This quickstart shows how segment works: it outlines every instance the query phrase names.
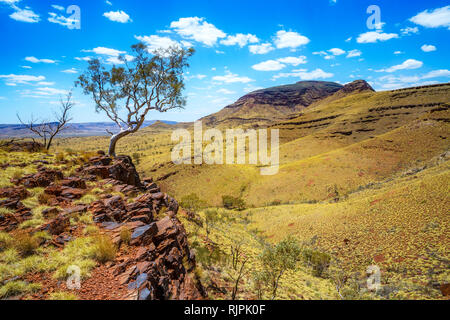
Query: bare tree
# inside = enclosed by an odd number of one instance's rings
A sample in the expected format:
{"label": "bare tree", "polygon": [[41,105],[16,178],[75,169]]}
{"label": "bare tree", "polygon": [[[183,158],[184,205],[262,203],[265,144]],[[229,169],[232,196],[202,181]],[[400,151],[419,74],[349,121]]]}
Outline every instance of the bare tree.
{"label": "bare tree", "polygon": [[69,92],[64,100],[61,96],[60,101],[61,106],[58,112],[54,112],[54,121],[46,120],[41,120],[36,118],[32,115],[30,120],[27,122],[22,121],[22,120],[17,113],[17,117],[21,124],[43,140],[44,147],[49,150],[52,144],[53,140],[58,134],[66,129],[68,124],[72,119],[70,116],[70,111],[73,107],[74,103],[72,100],[72,92]]}
{"label": "bare tree", "polygon": [[186,102],[181,93],[184,88],[183,77],[183,69],[188,66],[187,59],[194,53],[193,49],[170,48],[165,50],[161,49],[149,54],[144,44],[139,43],[132,46],[134,57],[130,60],[122,56],[119,58],[125,66],[121,67],[113,66],[109,71],[99,59],[90,60],[88,70],[80,76],[76,84],[83,88],[84,93],[92,96],[95,103],[97,112],[103,111],[108,118],[118,125],[121,130],[117,133],[111,133],[109,152],[109,156],[115,156],[115,151],[118,140],[139,130],[144,122],[145,118],[150,110],[156,110],[162,113],[175,108],[183,108]]}

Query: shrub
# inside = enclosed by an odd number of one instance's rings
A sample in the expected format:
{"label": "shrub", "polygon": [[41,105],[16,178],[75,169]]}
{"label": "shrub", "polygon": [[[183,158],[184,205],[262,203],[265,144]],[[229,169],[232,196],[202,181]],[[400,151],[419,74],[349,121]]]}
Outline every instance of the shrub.
{"label": "shrub", "polygon": [[272,299],[275,299],[277,292],[280,278],[289,270],[295,270],[301,250],[297,240],[291,237],[289,237],[274,246],[270,245],[264,250],[260,257],[260,261],[263,267],[263,269],[256,278],[263,282],[270,291]]}
{"label": "shrub", "polygon": [[20,168],[15,168],[12,174],[12,178],[14,179],[18,179],[22,178],[22,177],[24,173],[24,171]]}
{"label": "shrub", "polygon": [[11,214],[14,214],[14,211],[13,210],[1,207],[0,210],[0,217]]}
{"label": "shrub", "polygon": [[57,153],[55,158],[57,162],[63,162],[65,159],[65,154],[62,152],[58,153]]}
{"label": "shrub", "polygon": [[117,250],[116,246],[114,244],[109,237],[104,235],[101,235],[95,238],[95,256],[96,260],[102,263],[113,260],[115,258]]}
{"label": "shrub", "polygon": [[224,208],[232,210],[233,209],[240,210],[244,210],[245,208],[245,203],[243,199],[241,198],[225,195],[226,196],[222,196],[222,200],[223,206]]}
{"label": "shrub", "polygon": [[50,300],[68,301],[71,300],[78,300],[78,296],[75,295],[75,294],[68,292],[63,292],[59,291],[61,292],[54,292],[50,294],[49,299]]}
{"label": "shrub", "polygon": [[29,284],[23,281],[10,281],[0,288],[0,299],[2,299],[17,295],[22,294],[33,292],[40,290],[41,286],[40,284]]}
{"label": "shrub", "polygon": [[131,231],[127,228],[123,228],[120,233],[120,236],[121,242],[128,245],[130,243],[131,239]]}
{"label": "shrub", "polygon": [[52,197],[44,192],[38,194],[37,199],[39,203],[39,204],[44,205],[48,205],[50,201],[51,198]]}
{"label": "shrub", "polygon": [[94,195],[90,194],[85,194],[87,195],[82,196],[82,198],[74,202],[74,203],[79,204],[90,204],[90,203],[95,201],[98,200],[98,197]]}
{"label": "shrub", "polygon": [[0,232],[0,252],[8,248],[12,245],[13,241],[13,239],[8,233],[4,232]]}
{"label": "shrub", "polygon": [[24,233],[18,234],[15,239],[14,244],[15,247],[19,253],[23,256],[28,256],[34,253],[37,248],[38,248],[39,244],[38,239],[25,232]]}
{"label": "shrub", "polygon": [[197,194],[193,193],[192,193],[181,198],[180,205],[183,208],[191,212],[195,212],[207,207],[207,203],[199,198]]}
{"label": "shrub", "polygon": [[302,253],[303,259],[306,264],[311,267],[312,267],[313,273],[314,276],[321,277],[326,270],[329,266],[330,265],[331,257],[327,254],[322,252],[307,248],[305,248]]}

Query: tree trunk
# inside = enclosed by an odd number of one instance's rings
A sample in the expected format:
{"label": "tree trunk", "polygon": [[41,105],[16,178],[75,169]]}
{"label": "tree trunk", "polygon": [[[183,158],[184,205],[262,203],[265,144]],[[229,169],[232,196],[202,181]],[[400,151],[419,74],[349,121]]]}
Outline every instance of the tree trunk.
{"label": "tree trunk", "polygon": [[123,130],[118,133],[111,136],[110,141],[109,149],[108,154],[111,157],[115,157],[116,155],[115,151],[116,147],[116,145],[119,139],[133,132],[132,130]]}

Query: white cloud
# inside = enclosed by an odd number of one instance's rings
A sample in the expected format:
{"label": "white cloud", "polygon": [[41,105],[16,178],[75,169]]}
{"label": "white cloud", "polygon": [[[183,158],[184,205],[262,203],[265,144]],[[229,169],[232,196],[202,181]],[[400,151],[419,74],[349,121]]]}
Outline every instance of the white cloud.
{"label": "white cloud", "polygon": [[280,58],[276,60],[282,63],[289,64],[295,66],[300,65],[298,64],[303,64],[307,63],[307,61],[306,56],[292,57],[292,56],[290,57]]}
{"label": "white cloud", "polygon": [[238,45],[242,48],[243,47],[249,43],[255,43],[259,42],[259,40],[255,35],[238,33],[239,34],[233,35],[235,36],[228,35],[226,39],[221,40],[220,43],[227,46]]}
{"label": "white cloud", "polygon": [[120,11],[114,11],[106,12],[102,15],[112,21],[122,23],[132,22],[132,20],[128,14],[123,11],[119,10]]}
{"label": "white cloud", "polygon": [[63,6],[57,5],[52,5],[51,7],[55,9],[60,11],[64,11],[65,8]]}
{"label": "white cloud", "polygon": [[27,69],[32,69],[32,67],[30,66],[21,66],[22,68]]}
{"label": "white cloud", "polygon": [[44,81],[46,77],[42,76],[38,76],[22,75],[8,74],[10,75],[0,75],[0,78],[5,79],[6,82],[11,85],[22,84],[30,84],[30,82],[37,82]]}
{"label": "white cloud", "polygon": [[[437,81],[430,81],[429,79],[441,77],[450,77],[450,70],[444,69],[439,70],[434,70],[427,73],[423,75],[405,76],[398,76],[388,75],[378,78],[374,85],[379,86],[380,88],[389,90],[408,87],[427,85],[437,83]],[[427,80],[429,81],[422,81]]]}
{"label": "white cloud", "polygon": [[450,77],[450,71],[446,69],[440,69],[442,70],[437,70],[431,71],[426,74],[422,76],[422,79],[427,79],[439,77]]}
{"label": "white cloud", "polygon": [[249,47],[249,51],[254,54],[265,54],[275,49],[272,45],[271,43],[261,43],[263,44],[255,45],[250,45]]}
{"label": "white cloud", "polygon": [[31,93],[44,96],[61,95],[65,95],[69,92],[66,90],[58,89],[47,87],[40,87],[42,88],[38,88]]}
{"label": "white cloud", "polygon": [[295,66],[307,63],[307,60],[305,56],[294,57],[290,56],[292,57],[288,57],[280,58],[276,60],[269,60],[256,64],[252,66],[253,69],[259,71],[277,71],[282,69],[286,67],[286,63]]}
{"label": "white cloud", "polygon": [[437,50],[435,46],[434,45],[430,45],[424,44],[421,48],[422,51],[426,52],[430,52],[435,51]]}
{"label": "white cloud", "polygon": [[377,31],[369,31],[358,36],[357,41],[359,43],[375,43],[378,41],[386,41],[394,38],[398,38],[398,34],[394,33],[385,33]]}
{"label": "white cloud", "polygon": [[155,50],[162,49],[167,49],[171,47],[174,47],[179,48],[183,46],[178,42],[174,40],[169,37],[163,37],[155,35],[151,35],[149,36],[135,36],[136,39],[142,42],[146,45],[149,52],[154,52]]}
{"label": "white cloud", "polygon": [[[126,54],[126,51],[122,51],[110,48],[104,47],[97,47],[91,50],[80,50],[83,52],[91,52],[105,57],[107,63],[112,64],[124,64],[124,62],[118,57],[123,56],[127,61],[131,61],[135,58],[133,56]],[[84,59],[84,60],[88,58],[89,57],[85,58],[76,58],[77,60]]]}
{"label": "white cloud", "polygon": [[308,44],[310,41],[308,38],[296,32],[280,30],[276,33],[276,37],[274,41],[275,46],[279,49],[285,48],[289,48],[294,49],[300,46]]}
{"label": "white cloud", "polygon": [[423,62],[413,59],[410,59],[406,60],[402,63],[398,65],[395,65],[386,69],[377,70],[376,72],[386,72],[391,73],[399,70],[416,69],[417,69],[423,66]]}
{"label": "white cloud", "polygon": [[68,18],[62,15],[59,15],[53,12],[49,12],[49,16],[48,21],[52,23],[58,24],[63,26],[69,28],[74,25],[78,24],[80,22],[78,19]]}
{"label": "white cloud", "polygon": [[106,0],[105,3],[111,6],[112,6],[112,3],[110,1]]}
{"label": "white cloud", "polygon": [[43,82],[38,82],[37,85],[42,86],[51,86],[55,85],[55,82],[49,82],[41,81]]}
{"label": "white cloud", "polygon": [[437,8],[433,10],[426,10],[409,19],[412,22],[427,28],[432,28],[445,27],[450,30],[450,5],[441,8]]}
{"label": "white cloud", "polygon": [[362,54],[362,52],[360,50],[356,49],[349,51],[346,57],[348,58],[357,57],[361,56]]}
{"label": "white cloud", "polygon": [[214,81],[226,83],[248,83],[254,81],[254,80],[248,77],[242,76],[240,76],[236,74],[234,74],[227,70],[225,75],[221,76],[215,76],[211,79]]}
{"label": "white cloud", "polygon": [[205,44],[207,46],[211,46],[215,45],[220,38],[225,38],[226,34],[222,31],[214,26],[214,25],[204,21],[204,18],[194,17],[188,17],[186,18],[181,18],[177,21],[171,21],[170,28],[174,29],[177,33],[183,37],[194,40],[201,43]]}
{"label": "white cloud", "polygon": [[334,48],[327,50],[334,55],[337,56],[341,55],[346,53],[347,52],[339,48]]}
{"label": "white cloud", "polygon": [[352,37],[350,37],[346,39],[345,42],[350,42],[352,39]]}
{"label": "white cloud", "polygon": [[66,70],[61,71],[61,72],[69,74],[75,74],[79,72],[74,68],[71,68]]}
{"label": "white cloud", "polygon": [[295,70],[289,73],[281,73],[273,77],[273,81],[279,78],[288,77],[297,77],[301,79],[302,80],[310,80],[321,79],[330,78],[334,76],[334,75],[335,74],[326,72],[319,68],[309,72],[305,69]]}
{"label": "white cloud", "polygon": [[[11,18],[17,21],[25,22],[30,23],[36,23],[40,21],[40,16],[32,11],[32,10],[28,8],[24,9],[20,9],[20,8],[13,6],[16,10],[15,12],[9,15],[10,17]],[[12,3],[14,2],[9,2]]]}
{"label": "white cloud", "polygon": [[26,57],[25,60],[32,63],[40,63],[53,64],[57,62],[55,60],[47,59],[39,59],[33,56],[29,56],[31,57]]}
{"label": "white cloud", "polygon": [[394,51],[394,54],[397,55],[403,54],[403,52],[401,51]]}
{"label": "white cloud", "polygon": [[408,27],[404,28],[400,30],[403,36],[404,35],[417,34],[419,31],[418,27]]}
{"label": "white cloud", "polygon": [[252,69],[259,71],[277,71],[282,69],[286,67],[286,65],[279,62],[280,61],[274,60],[269,60],[262,62],[254,65],[253,64]]}
{"label": "white cloud", "polygon": [[207,77],[206,75],[202,74],[199,74],[195,75],[191,75],[193,76],[189,75],[185,76],[185,78],[186,80],[195,79],[201,80]]}
{"label": "white cloud", "polygon": [[89,61],[93,58],[89,57],[75,57],[76,60],[81,61]]}
{"label": "white cloud", "polygon": [[217,93],[228,94],[234,94],[237,92],[229,90],[224,88],[221,89],[217,90]]}
{"label": "white cloud", "polygon": [[114,49],[103,47],[97,47],[91,50],[82,50],[82,52],[91,52],[95,53],[99,55],[103,55],[112,56],[118,57],[118,56],[126,53],[125,51],[121,51]]}

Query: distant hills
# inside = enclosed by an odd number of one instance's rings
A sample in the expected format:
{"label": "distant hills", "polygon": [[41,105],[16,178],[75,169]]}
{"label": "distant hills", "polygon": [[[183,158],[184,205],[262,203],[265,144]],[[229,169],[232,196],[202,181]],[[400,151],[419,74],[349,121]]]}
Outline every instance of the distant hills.
{"label": "distant hills", "polygon": [[[92,122],[88,123],[70,123],[69,127],[58,136],[63,137],[74,137],[97,136],[105,136],[109,135],[106,131],[116,132],[119,130],[118,126],[112,122]],[[20,124],[0,124],[0,138],[12,138],[17,137],[21,138],[34,136],[30,132],[24,125]],[[178,123],[174,121],[168,121],[150,120],[144,122],[143,127],[147,127],[157,122],[159,123],[170,124],[172,125]]]}
{"label": "distant hills", "polygon": [[[273,87],[252,92],[242,97],[235,102],[216,113],[202,118],[206,125],[215,126],[219,125],[228,127],[232,127],[238,125],[265,125],[270,124],[279,120],[285,120],[294,114],[298,114],[301,110],[310,105],[334,94],[342,89],[348,90],[349,88],[333,82],[317,81],[301,81],[294,84]],[[356,87],[362,90],[373,90],[365,81],[361,80],[364,84],[359,83]]]}

